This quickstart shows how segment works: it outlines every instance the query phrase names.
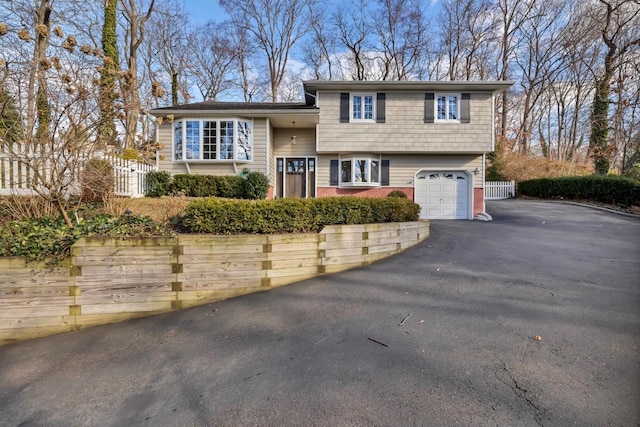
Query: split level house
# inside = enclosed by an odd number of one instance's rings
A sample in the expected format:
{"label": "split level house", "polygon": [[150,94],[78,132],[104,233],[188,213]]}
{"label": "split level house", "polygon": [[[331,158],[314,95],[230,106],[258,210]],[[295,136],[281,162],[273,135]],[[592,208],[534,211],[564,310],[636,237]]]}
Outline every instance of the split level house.
{"label": "split level house", "polygon": [[471,219],[484,212],[484,181],[486,154],[494,150],[494,102],[497,95],[510,87],[513,82],[433,82],[421,81],[399,82],[373,81],[303,81],[305,103],[270,103],[202,102],[155,109],[150,112],[161,120],[156,136],[162,148],[158,154],[158,168],[173,174],[238,174],[247,169],[265,173],[271,182],[268,198],[292,197],[361,196],[385,196],[393,190],[400,190],[421,206],[421,219]]}

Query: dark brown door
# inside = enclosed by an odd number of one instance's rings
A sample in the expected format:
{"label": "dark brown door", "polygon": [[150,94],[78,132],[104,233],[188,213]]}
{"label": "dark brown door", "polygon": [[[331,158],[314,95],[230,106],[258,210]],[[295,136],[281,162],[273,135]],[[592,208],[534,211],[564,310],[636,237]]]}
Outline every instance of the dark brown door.
{"label": "dark brown door", "polygon": [[306,158],[288,158],[286,161],[286,181],[285,190],[286,192],[285,197],[306,197]]}

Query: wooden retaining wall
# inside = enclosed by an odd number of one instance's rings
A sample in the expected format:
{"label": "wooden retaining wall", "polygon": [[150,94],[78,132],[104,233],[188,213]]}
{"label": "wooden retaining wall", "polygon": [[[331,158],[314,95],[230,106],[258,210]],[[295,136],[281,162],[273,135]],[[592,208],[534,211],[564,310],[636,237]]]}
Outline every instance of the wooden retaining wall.
{"label": "wooden retaining wall", "polygon": [[215,235],[181,235],[173,238],[119,239],[97,237],[83,238],[73,245],[70,267],[42,268],[26,265],[23,258],[0,258],[0,344],[63,332],[181,309],[285,285],[324,274],[337,272],[364,265],[389,256],[415,245],[429,236],[429,222],[418,222],[330,226],[316,234],[248,235],[221,236]]}

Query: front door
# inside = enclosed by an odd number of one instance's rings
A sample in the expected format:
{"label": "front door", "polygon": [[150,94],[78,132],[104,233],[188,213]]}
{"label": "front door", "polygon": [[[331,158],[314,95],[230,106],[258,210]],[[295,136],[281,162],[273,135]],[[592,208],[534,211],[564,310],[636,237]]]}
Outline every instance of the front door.
{"label": "front door", "polygon": [[303,198],[306,197],[306,167],[307,165],[306,158],[286,158],[285,197],[299,197]]}
{"label": "front door", "polygon": [[289,158],[276,158],[277,165],[275,197],[297,197],[302,198],[315,197],[316,173],[316,159],[313,157],[293,157]]}

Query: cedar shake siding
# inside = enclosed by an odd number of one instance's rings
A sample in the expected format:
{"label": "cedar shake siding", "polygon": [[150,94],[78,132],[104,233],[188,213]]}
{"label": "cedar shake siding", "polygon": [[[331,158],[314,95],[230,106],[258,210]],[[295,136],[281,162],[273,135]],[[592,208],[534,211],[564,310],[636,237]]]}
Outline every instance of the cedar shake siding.
{"label": "cedar shake siding", "polygon": [[[425,97],[426,92],[387,92],[384,101],[384,121],[381,122],[379,113],[375,121],[359,123],[344,121],[344,111],[341,116],[341,96],[344,110],[344,92],[318,92],[318,101],[320,115],[318,129],[318,153],[356,152],[399,153],[486,153],[492,151],[493,120],[492,109],[492,94],[487,92],[465,93],[469,98],[459,100],[462,109],[463,103],[468,103],[469,117],[461,116],[459,122],[439,122],[425,123],[425,103],[436,102]],[[380,105],[380,97],[375,106]],[[467,119],[469,123],[464,123],[462,119]],[[431,103],[427,108],[434,108]],[[462,92],[455,92],[460,96]]]}

